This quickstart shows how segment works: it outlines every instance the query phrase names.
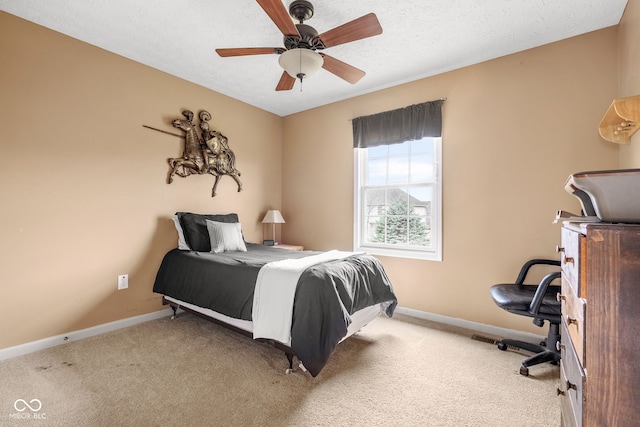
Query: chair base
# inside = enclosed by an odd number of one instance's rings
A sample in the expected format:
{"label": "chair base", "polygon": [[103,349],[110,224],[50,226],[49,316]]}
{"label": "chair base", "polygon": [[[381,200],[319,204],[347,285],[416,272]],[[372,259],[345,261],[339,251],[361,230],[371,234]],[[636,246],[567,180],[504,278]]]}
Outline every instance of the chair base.
{"label": "chair base", "polygon": [[531,352],[536,353],[523,361],[520,370],[520,374],[524,376],[530,375],[528,367],[547,362],[554,364],[558,364],[561,358],[561,355],[558,346],[561,339],[559,328],[559,324],[555,322],[551,322],[549,326],[549,331],[546,340],[538,345],[521,341],[508,339],[504,339],[498,343],[498,348],[504,351],[509,346],[523,349]]}
{"label": "chair base", "polygon": [[535,354],[524,360],[520,368],[520,374],[527,377],[529,374],[529,367],[532,366],[548,362],[554,364],[558,364],[561,358],[560,353],[554,349],[550,349],[543,345],[539,345],[521,341],[508,339],[504,339],[498,343],[498,349],[505,351],[510,347],[514,347],[529,351]]}

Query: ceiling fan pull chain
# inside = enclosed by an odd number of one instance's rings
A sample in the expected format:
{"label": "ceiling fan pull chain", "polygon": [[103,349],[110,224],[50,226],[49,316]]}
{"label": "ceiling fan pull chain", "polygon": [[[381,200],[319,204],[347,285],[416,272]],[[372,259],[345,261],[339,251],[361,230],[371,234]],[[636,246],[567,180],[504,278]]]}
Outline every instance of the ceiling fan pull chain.
{"label": "ceiling fan pull chain", "polygon": [[302,72],[302,51],[300,51],[299,64],[299,68],[300,72],[298,75],[298,76],[300,79],[300,92],[302,92],[302,86],[304,74]]}

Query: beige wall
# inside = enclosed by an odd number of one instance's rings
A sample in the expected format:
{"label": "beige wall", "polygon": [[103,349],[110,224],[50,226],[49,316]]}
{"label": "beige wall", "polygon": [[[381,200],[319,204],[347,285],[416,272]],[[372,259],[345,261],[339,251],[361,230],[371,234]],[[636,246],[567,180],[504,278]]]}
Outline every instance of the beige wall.
{"label": "beige wall", "polygon": [[283,232],[285,241],[304,245],[312,249],[352,249],[353,217],[353,160],[351,118],[447,97],[443,110],[443,262],[437,262],[385,257],[381,258],[396,290],[401,306],[494,325],[540,332],[528,319],[518,318],[496,307],[489,296],[489,287],[496,282],[514,280],[520,265],[531,257],[557,257],[554,250],[559,241],[560,226],[552,224],[556,210],[561,209],[579,212],[577,201],[562,188],[571,172],[618,167],[618,146],[600,139],[596,126],[617,92],[617,27],[592,33],[290,116],[284,118],[283,205],[287,221]]}
{"label": "beige wall", "polygon": [[[629,0],[624,14],[619,25],[619,65],[620,69],[619,82],[619,90],[618,97],[626,97],[640,95],[640,0]],[[640,131],[631,138],[631,144],[622,146],[620,150],[620,168],[640,168]]]}
{"label": "beige wall", "polygon": [[[161,309],[160,296],[152,293],[153,280],[164,252],[176,246],[176,233],[168,218],[179,210],[215,213],[239,212],[247,239],[262,241],[261,217],[268,208],[280,208],[281,196],[282,118],[33,24],[0,11],[0,153],[4,163],[0,171],[2,206],[0,213],[0,265],[3,301],[0,313],[0,348],[11,346]],[[169,123],[185,109],[207,109],[213,116],[211,126],[225,134],[237,156],[237,167],[242,173],[244,191],[238,194],[232,178],[223,177],[216,198],[210,197],[213,176],[180,177],[167,186],[168,158],[182,155],[181,139],[143,128],[143,124],[177,132]],[[129,290],[117,291],[117,275],[129,273]]]}

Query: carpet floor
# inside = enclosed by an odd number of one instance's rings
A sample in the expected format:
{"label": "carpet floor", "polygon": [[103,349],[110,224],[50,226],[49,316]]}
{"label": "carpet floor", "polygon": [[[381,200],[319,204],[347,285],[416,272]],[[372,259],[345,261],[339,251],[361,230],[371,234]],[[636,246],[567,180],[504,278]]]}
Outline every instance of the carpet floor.
{"label": "carpet floor", "polygon": [[555,390],[559,381],[559,366],[546,364],[530,368],[530,377],[519,376],[519,367],[525,355],[511,351],[498,351],[495,345],[472,338],[472,333],[401,315],[389,319],[380,317],[338,346],[324,370],[315,378],[299,369],[289,375],[284,373],[289,364],[282,352],[188,313],[182,313],[175,319],[163,318],[0,362],[0,426],[147,426],[170,425],[201,426],[560,426],[560,410]]}

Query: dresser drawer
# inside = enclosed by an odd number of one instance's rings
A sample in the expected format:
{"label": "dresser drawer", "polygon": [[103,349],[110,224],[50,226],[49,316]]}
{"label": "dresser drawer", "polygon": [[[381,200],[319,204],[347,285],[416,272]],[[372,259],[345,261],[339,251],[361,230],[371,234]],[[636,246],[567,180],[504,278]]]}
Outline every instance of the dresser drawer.
{"label": "dresser drawer", "polygon": [[[558,394],[560,395],[563,426],[582,426],[584,397],[583,391],[585,383],[585,375],[581,365],[578,360],[576,352],[570,340],[563,341],[561,351],[561,362],[560,383],[558,389]],[[562,326],[562,333],[564,337],[567,332],[566,325],[563,319]]]}
{"label": "dresser drawer", "polygon": [[578,421],[578,416],[575,411],[574,402],[566,390],[566,374],[563,366],[561,366],[560,373],[561,386],[558,389],[558,394],[560,397],[561,421],[561,427],[583,427]]}
{"label": "dresser drawer", "polygon": [[577,297],[571,284],[563,275],[561,285],[561,308],[563,323],[563,330],[561,334],[564,343],[570,340],[576,353],[578,359],[581,365],[585,367],[585,328],[586,306],[585,300]]}
{"label": "dresser drawer", "polygon": [[563,275],[572,287],[574,290],[574,294],[585,299],[586,295],[582,295],[580,271],[580,247],[581,234],[575,231],[564,228],[562,230],[562,244],[558,252],[563,252],[561,256],[561,266]]}

